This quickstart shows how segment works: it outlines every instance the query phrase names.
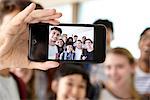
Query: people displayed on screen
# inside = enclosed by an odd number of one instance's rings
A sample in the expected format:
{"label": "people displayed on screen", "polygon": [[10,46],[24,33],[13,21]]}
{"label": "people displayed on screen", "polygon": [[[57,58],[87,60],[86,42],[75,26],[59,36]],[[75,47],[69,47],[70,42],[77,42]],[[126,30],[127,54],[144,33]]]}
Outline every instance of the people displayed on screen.
{"label": "people displayed on screen", "polygon": [[58,51],[58,53],[56,59],[59,59],[60,55],[64,50],[64,41],[61,39],[59,39],[56,44]]}
{"label": "people displayed on screen", "polygon": [[81,60],[82,50],[83,52],[82,45],[82,41],[81,40],[77,40],[76,43],[75,52],[76,56],[75,54],[75,60]]}
{"label": "people displayed on screen", "polygon": [[76,47],[76,43],[78,39],[78,37],[79,36],[75,35],[73,37],[73,46]]}
{"label": "people displayed on screen", "polygon": [[66,42],[66,44],[72,44],[73,46],[73,38],[71,37],[69,37]]}
{"label": "people displayed on screen", "polygon": [[52,27],[50,30],[49,35],[49,44],[48,55],[48,59],[56,59],[58,52],[57,45],[56,47],[56,42],[59,38],[60,37],[62,32],[61,28],[56,27]]}
{"label": "people displayed on screen", "polygon": [[65,44],[67,40],[67,34],[62,34],[62,36],[61,37],[64,42]]}
{"label": "people displayed on screen", "polygon": [[71,44],[67,44],[66,49],[66,50],[62,52],[60,56],[60,60],[74,60],[75,58],[75,52],[73,48],[73,45]]}
{"label": "people displayed on screen", "polygon": [[64,46],[63,46],[65,50],[66,46],[66,42],[68,37],[66,33],[65,35],[64,32],[61,37],[61,38],[64,42]]}
{"label": "people displayed on screen", "polygon": [[85,48],[85,44],[86,36],[83,36],[82,39],[82,48]]}
{"label": "people displayed on screen", "polygon": [[82,58],[82,60],[93,60],[93,53],[94,55],[93,49],[94,51],[93,45],[93,41],[90,39],[86,39],[85,42],[85,49],[83,49]]}
{"label": "people displayed on screen", "polygon": [[93,38],[92,40],[89,36],[87,39],[87,36],[83,35],[79,36],[81,35],[74,34],[72,31],[72,33],[68,33],[63,31],[63,33],[62,30],[63,30],[62,27],[56,26],[58,27],[54,26],[56,27],[52,27],[50,28],[49,37],[49,46],[48,55],[48,59],[57,60],[93,60],[93,49],[94,51],[93,44]]}

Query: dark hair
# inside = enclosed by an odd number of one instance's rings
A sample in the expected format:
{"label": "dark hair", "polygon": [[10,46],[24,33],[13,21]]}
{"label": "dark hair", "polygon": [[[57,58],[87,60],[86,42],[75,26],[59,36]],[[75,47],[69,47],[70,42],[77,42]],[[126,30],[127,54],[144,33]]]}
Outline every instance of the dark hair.
{"label": "dark hair", "polygon": [[140,41],[142,37],[149,29],[150,31],[150,27],[147,27],[140,35]]}
{"label": "dark hair", "polygon": [[60,35],[62,33],[62,29],[58,27],[52,27],[51,30],[56,30],[60,32]]}
{"label": "dark hair", "polygon": [[87,41],[88,40],[92,43],[94,42],[92,40],[88,38],[89,39],[84,40]]}
{"label": "dark hair", "polygon": [[9,13],[10,13],[16,9],[18,9],[22,11],[23,9],[31,3],[29,0],[0,0],[0,21],[2,21],[3,16],[4,16]]}
{"label": "dark hair", "polygon": [[82,41],[80,40],[76,40],[78,41],[82,43]]}
{"label": "dark hair", "polygon": [[83,36],[81,37],[86,39],[86,36]]}
{"label": "dark hair", "polygon": [[[27,7],[31,2],[30,0],[0,0],[0,23],[1,23],[3,18],[5,15],[10,13],[17,9],[19,9],[21,11]],[[40,5],[38,3],[36,9],[41,9],[44,8]]]}
{"label": "dark hair", "polygon": [[74,35],[74,37],[79,37],[76,35]]}
{"label": "dark hair", "polygon": [[112,34],[114,32],[113,25],[114,24],[110,21],[106,19],[105,20],[101,19],[96,20],[93,24],[102,24],[106,26],[106,28],[110,28],[112,30]]}
{"label": "dark hair", "polygon": [[63,43],[64,45],[64,40],[62,39],[58,39],[61,40]]}
{"label": "dark hair", "polygon": [[107,53],[110,53],[122,55],[126,57],[131,65],[135,63],[135,60],[131,53],[126,49],[121,47],[115,47],[117,48],[109,49]]}
{"label": "dark hair", "polygon": [[[73,39],[72,37],[69,37],[66,42],[66,45],[73,45]],[[70,41],[71,39],[72,41]]]}
{"label": "dark hair", "polygon": [[84,44],[85,44],[86,36],[82,36],[82,40],[84,37],[85,40],[81,42]]}
{"label": "dark hair", "polygon": [[70,75],[78,74],[81,75],[86,82],[87,84],[86,95],[88,95],[88,91],[90,91],[88,89],[90,84],[89,75],[83,68],[83,65],[81,64],[65,63],[62,63],[60,66],[60,67],[56,72],[53,78],[53,80],[58,80],[62,77],[64,77]]}
{"label": "dark hair", "polygon": [[65,42],[62,40],[64,39],[58,39],[60,40],[64,43],[63,44],[60,48],[57,44],[58,50],[59,52],[60,50],[58,49],[63,47],[63,51],[64,49]]}

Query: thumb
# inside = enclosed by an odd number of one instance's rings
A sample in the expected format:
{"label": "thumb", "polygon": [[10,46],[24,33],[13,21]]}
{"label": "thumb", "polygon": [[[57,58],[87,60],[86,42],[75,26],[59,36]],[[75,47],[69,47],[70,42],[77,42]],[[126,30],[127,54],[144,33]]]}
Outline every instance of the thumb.
{"label": "thumb", "polygon": [[59,66],[59,63],[57,62],[52,61],[49,61],[45,62],[41,63],[43,62],[30,62],[29,68],[32,69],[38,69],[43,70],[47,70],[51,68],[54,68]]}
{"label": "thumb", "polygon": [[16,19],[20,22],[24,22],[28,15],[35,9],[36,5],[33,3],[32,3],[28,6],[22,11],[15,16],[14,21],[16,21]]}

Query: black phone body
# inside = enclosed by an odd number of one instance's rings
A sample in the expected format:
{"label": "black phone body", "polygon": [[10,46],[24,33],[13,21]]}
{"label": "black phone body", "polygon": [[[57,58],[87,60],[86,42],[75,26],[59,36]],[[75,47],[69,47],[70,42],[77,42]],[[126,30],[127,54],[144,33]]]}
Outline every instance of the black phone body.
{"label": "black phone body", "polygon": [[[105,58],[106,40],[106,29],[103,25],[83,24],[59,24],[58,26],[54,26],[50,24],[44,23],[37,23],[35,24],[30,24],[29,27],[29,49],[28,56],[29,60],[34,61],[42,62],[45,61],[53,61],[72,62],[78,62],[93,63],[100,63],[104,62]],[[63,45],[61,49],[61,43],[59,42],[64,42],[62,43]]]}

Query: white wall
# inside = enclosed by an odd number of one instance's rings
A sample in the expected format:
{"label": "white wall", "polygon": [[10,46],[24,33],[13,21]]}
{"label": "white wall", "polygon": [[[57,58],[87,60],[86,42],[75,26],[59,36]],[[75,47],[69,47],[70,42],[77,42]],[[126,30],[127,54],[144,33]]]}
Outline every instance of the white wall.
{"label": "white wall", "polygon": [[149,15],[150,9],[150,0],[90,0],[92,1],[85,2],[81,4],[81,7],[79,15],[79,20],[78,18],[79,23],[92,23],[97,19],[101,18],[102,19],[108,19],[114,23],[114,36],[115,38],[112,43],[112,47],[116,47],[119,46],[127,48],[132,53],[135,58],[138,58],[139,56],[138,42],[140,33],[147,27],[150,26],[150,13]]}
{"label": "white wall", "polygon": [[69,26],[71,27],[66,26],[68,27],[64,26],[56,26],[62,29],[62,34],[67,34],[68,37],[72,37],[72,35],[77,35],[78,37],[78,39],[82,40],[82,37],[85,36],[93,41],[94,41],[94,27],[73,27]]}
{"label": "white wall", "polygon": [[44,6],[45,9],[51,9],[55,8],[57,11],[58,12],[62,12],[62,14],[63,14],[61,18],[59,19],[61,23],[72,23],[72,8],[71,4],[64,4],[66,5],[53,6],[55,7],[51,6]]}

